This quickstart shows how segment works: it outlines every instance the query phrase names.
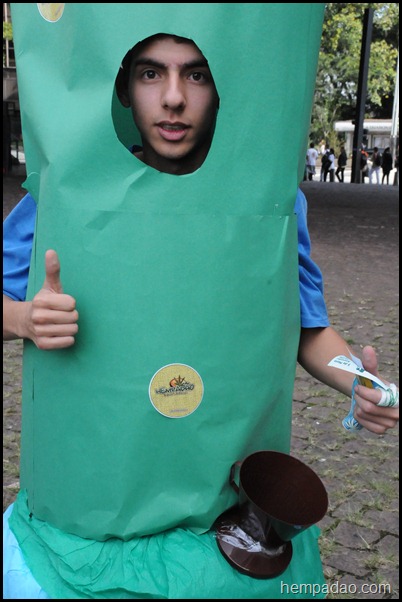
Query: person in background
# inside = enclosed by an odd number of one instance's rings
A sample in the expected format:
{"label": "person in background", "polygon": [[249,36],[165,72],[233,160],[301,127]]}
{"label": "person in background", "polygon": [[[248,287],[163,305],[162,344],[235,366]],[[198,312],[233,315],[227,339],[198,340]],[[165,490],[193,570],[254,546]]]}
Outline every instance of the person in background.
{"label": "person in background", "polygon": [[378,147],[374,147],[373,152],[372,159],[371,157],[372,164],[369,170],[369,184],[373,183],[373,174],[375,174],[377,184],[380,184],[380,169],[382,161],[381,155],[379,151]]}
{"label": "person in background", "polygon": [[368,156],[369,158],[367,151],[363,148],[362,147],[360,154],[360,165],[361,181],[363,184],[366,176],[367,178],[369,169],[368,162]]}
{"label": "person in background", "polygon": [[306,175],[308,180],[312,182],[314,176],[316,172],[316,161],[318,156],[318,152],[315,148],[313,142],[311,142],[308,150],[306,156]]}
{"label": "person in background", "polygon": [[342,145],[341,150],[341,151],[338,157],[338,165],[335,174],[339,182],[344,182],[344,173],[347,162],[347,157],[346,152],[344,147]]}
{"label": "person in background", "polygon": [[390,147],[386,147],[383,153],[382,158],[382,184],[384,184],[385,179],[388,186],[389,182],[389,175],[393,167],[393,158],[390,149]]}
{"label": "person in background", "polygon": [[335,152],[333,148],[330,148],[328,156],[328,160],[329,160],[327,172],[324,175],[324,181],[326,181],[326,176],[328,172],[329,174],[330,180],[328,181],[333,182],[334,182],[335,165]]}
{"label": "person in background", "polygon": [[321,162],[320,181],[326,181],[327,176],[330,164],[329,157],[330,150],[327,146],[322,154],[321,158]]}
{"label": "person in background", "polygon": [[395,164],[394,162],[395,172],[393,185],[395,185],[399,186],[399,146],[398,144],[395,155]]}

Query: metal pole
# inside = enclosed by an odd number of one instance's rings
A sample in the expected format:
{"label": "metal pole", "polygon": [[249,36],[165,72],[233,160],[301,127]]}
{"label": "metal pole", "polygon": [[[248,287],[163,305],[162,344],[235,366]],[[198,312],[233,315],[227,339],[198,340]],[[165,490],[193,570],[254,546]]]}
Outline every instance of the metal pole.
{"label": "metal pole", "polygon": [[356,112],[355,125],[353,141],[352,169],[351,178],[351,183],[360,183],[360,153],[363,135],[363,128],[365,108],[367,92],[367,81],[373,20],[373,8],[366,8],[364,12],[362,39],[360,62],[358,84]]}
{"label": "metal pole", "polygon": [[393,156],[395,155],[397,135],[398,133],[399,109],[399,50],[398,52],[397,67],[396,76],[394,97],[392,118],[391,135],[391,151]]}

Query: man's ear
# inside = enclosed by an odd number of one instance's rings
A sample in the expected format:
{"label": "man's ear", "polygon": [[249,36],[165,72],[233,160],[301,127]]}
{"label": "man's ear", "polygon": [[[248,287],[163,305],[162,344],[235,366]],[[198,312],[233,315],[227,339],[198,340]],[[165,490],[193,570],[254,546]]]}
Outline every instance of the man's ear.
{"label": "man's ear", "polygon": [[130,101],[127,86],[128,82],[128,78],[123,67],[120,67],[118,74],[115,81],[116,91],[118,97],[122,105],[126,108],[130,107]]}

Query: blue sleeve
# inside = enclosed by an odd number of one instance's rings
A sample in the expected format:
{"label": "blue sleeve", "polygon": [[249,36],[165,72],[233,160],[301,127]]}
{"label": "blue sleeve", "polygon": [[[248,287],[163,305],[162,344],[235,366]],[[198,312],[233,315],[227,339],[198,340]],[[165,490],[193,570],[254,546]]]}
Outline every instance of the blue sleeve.
{"label": "blue sleeve", "polygon": [[308,328],[325,327],[330,325],[323,293],[323,281],[320,269],[310,256],[311,248],[311,243],[307,223],[307,202],[303,192],[299,189],[296,199],[295,206],[295,212],[297,216],[298,224],[298,246],[299,268],[299,279],[301,322],[302,328]]}
{"label": "blue sleeve", "polygon": [[3,293],[14,300],[25,301],[26,295],[33,240],[36,216],[36,203],[29,193],[14,207],[3,223]]}

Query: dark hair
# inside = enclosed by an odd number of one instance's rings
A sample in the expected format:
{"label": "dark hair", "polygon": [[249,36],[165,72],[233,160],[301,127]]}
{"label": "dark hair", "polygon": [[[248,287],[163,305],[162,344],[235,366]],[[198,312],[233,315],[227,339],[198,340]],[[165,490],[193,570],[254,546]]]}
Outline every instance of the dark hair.
{"label": "dark hair", "polygon": [[[172,34],[159,33],[148,37],[134,45],[126,54],[123,59],[116,78],[115,84],[117,95],[122,103],[122,95],[128,91],[131,66],[134,58],[145,48],[151,43],[156,40],[161,40],[169,38],[174,39],[175,42],[179,44],[193,44],[201,53],[201,51],[192,39]],[[217,99],[217,107],[219,110],[220,100],[216,87],[215,88]]]}
{"label": "dark hair", "polygon": [[134,57],[142,51],[149,44],[156,40],[160,40],[168,38],[173,38],[176,43],[190,43],[195,45],[193,40],[172,34],[159,33],[148,37],[134,45],[126,54],[123,59],[116,79],[118,78],[121,86],[126,89],[128,88],[131,65]]}

